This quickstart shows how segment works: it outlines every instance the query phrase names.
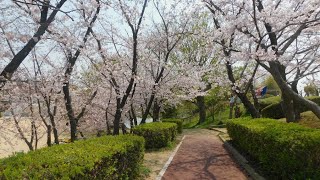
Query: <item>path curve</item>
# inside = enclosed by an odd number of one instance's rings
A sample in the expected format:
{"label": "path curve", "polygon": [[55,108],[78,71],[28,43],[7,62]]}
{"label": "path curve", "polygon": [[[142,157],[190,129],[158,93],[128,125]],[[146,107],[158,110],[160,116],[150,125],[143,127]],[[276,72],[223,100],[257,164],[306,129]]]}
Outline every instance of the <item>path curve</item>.
{"label": "path curve", "polygon": [[208,180],[206,179],[215,180],[245,180],[249,178],[246,175],[230,156],[229,154],[223,146],[223,144],[216,134],[193,134],[189,135],[186,135],[178,151],[174,157],[171,163],[164,174],[161,180]]}

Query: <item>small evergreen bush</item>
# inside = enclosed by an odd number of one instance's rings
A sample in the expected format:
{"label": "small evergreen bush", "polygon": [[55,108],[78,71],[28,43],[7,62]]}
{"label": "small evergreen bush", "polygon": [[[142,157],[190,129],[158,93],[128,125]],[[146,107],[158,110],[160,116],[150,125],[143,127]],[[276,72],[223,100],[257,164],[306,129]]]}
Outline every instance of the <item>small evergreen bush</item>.
{"label": "small evergreen bush", "polygon": [[320,176],[320,130],[303,127],[297,124],[291,123],[288,124],[271,119],[259,118],[261,119],[238,119],[230,121],[227,124],[228,132],[234,144],[240,149],[259,162],[263,170],[273,179],[318,179]]}
{"label": "small evergreen bush", "polygon": [[262,99],[259,99],[260,110],[261,109],[263,109],[268,106],[272,104],[276,104],[281,102],[281,97],[279,96],[273,96],[271,97],[266,98]]}
{"label": "small evergreen bush", "polygon": [[262,109],[261,113],[262,117],[268,118],[279,119],[284,117],[284,113],[282,109],[281,103],[274,103],[276,104],[271,104],[266,107],[263,109]]}
{"label": "small evergreen bush", "polygon": [[172,141],[176,138],[177,132],[177,124],[175,123],[158,122],[154,122],[152,123],[148,123],[137,126],[133,128],[133,133],[137,135],[142,136],[145,138],[145,145],[146,149],[156,149],[164,147],[167,147],[170,143]]}
{"label": "small evergreen bush", "polygon": [[20,153],[14,156],[3,159],[0,160],[0,179],[67,179],[136,179],[139,175],[139,169],[142,164],[144,153],[144,139],[141,137],[130,135],[122,135],[120,136],[107,136],[80,141],[69,144],[64,144],[33,151],[26,154]]}
{"label": "small evergreen bush", "polygon": [[162,119],[162,122],[167,122],[176,123],[177,125],[177,129],[178,133],[182,133],[183,129],[183,120],[179,119]]}

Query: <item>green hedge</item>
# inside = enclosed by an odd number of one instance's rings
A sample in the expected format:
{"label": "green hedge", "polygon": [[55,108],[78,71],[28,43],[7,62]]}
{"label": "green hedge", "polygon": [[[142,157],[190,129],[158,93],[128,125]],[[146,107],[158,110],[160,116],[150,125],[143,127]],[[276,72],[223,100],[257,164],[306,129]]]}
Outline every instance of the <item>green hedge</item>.
{"label": "green hedge", "polygon": [[266,107],[263,109],[262,109],[261,113],[262,117],[269,118],[277,119],[284,118],[284,113],[282,109],[281,103],[274,103],[276,104],[271,104]]}
{"label": "green hedge", "polygon": [[177,133],[177,124],[175,123],[155,122],[151,123],[147,123],[137,126],[133,128],[133,133],[137,135],[142,136],[145,138],[145,145],[146,149],[156,149],[168,146],[172,140],[173,141],[176,137]]}
{"label": "green hedge", "polygon": [[268,106],[272,104],[276,104],[281,102],[281,97],[279,96],[274,96],[272,97],[265,98],[263,99],[259,99],[259,103],[260,109],[263,109]]}
{"label": "green hedge", "polygon": [[26,154],[20,153],[14,156],[0,160],[0,179],[84,179],[136,179],[139,175],[139,168],[142,163],[144,154],[144,139],[141,137],[130,135],[123,135],[119,136],[108,136],[81,141],[70,144],[59,145],[30,152]]}
{"label": "green hedge", "polygon": [[177,129],[178,133],[182,133],[183,129],[183,120],[179,119],[163,119],[160,121],[165,122],[170,122],[178,124],[177,125]]}
{"label": "green hedge", "polygon": [[228,132],[234,144],[241,150],[245,152],[260,163],[262,168],[271,179],[318,179],[320,176],[320,130],[303,127],[297,124],[290,123],[290,124],[279,122],[273,119],[262,119],[254,119],[250,120],[246,119],[240,119],[229,121],[227,125]]}
{"label": "green hedge", "polygon": [[[269,103],[271,104],[266,107],[262,109],[261,113],[262,117],[269,118],[278,119],[283,118],[285,117],[284,113],[282,109],[281,102],[277,102],[277,98],[269,99],[271,98],[266,98],[265,101],[259,101],[261,106],[261,102],[265,103],[265,105]],[[306,99],[307,99],[314,102],[320,106],[320,97],[318,96],[313,96],[309,97],[306,97]],[[304,106],[300,105],[299,108],[301,113],[309,110]],[[276,102],[275,104],[271,102]],[[280,98],[279,96],[276,97]]]}

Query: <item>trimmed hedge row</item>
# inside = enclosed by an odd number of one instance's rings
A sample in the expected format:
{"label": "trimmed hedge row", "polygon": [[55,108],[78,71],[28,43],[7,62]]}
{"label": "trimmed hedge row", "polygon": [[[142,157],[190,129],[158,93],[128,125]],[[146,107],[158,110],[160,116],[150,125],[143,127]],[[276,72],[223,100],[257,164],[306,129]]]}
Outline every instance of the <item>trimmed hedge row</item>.
{"label": "trimmed hedge row", "polygon": [[137,126],[133,128],[133,134],[135,134],[139,136],[143,136],[145,139],[145,145],[146,149],[156,149],[164,147],[167,147],[170,143],[172,141],[176,138],[177,132],[177,124],[175,123],[155,122],[151,123],[147,123]]}
{"label": "trimmed hedge row", "polygon": [[70,144],[65,144],[30,152],[26,154],[20,153],[14,156],[0,160],[0,179],[136,179],[139,175],[139,168],[142,163],[144,154],[144,139],[141,137],[130,135],[122,135],[120,136],[108,136],[81,141]]}
{"label": "trimmed hedge row", "polygon": [[[284,118],[284,113],[282,109],[281,102],[277,102],[277,99],[278,98],[271,97],[274,99],[268,100],[269,99],[268,97],[265,101],[261,101],[266,104],[264,104],[265,106],[268,102],[270,103],[272,102],[276,102],[269,105],[262,109],[261,113],[262,117],[277,119]],[[309,97],[306,97],[306,99],[307,99],[314,102],[320,106],[320,97],[318,96],[313,96]],[[300,105],[302,106],[299,106],[300,112],[304,112],[309,110],[304,106]],[[276,97],[280,98],[279,96]],[[261,103],[260,104],[261,106]]]}
{"label": "trimmed hedge row", "polygon": [[274,103],[276,104],[271,104],[266,107],[263,109],[262,109],[261,113],[262,117],[276,119],[280,119],[285,117],[281,104],[282,103]]}
{"label": "trimmed hedge row", "polygon": [[228,132],[234,144],[241,150],[249,154],[251,157],[260,162],[261,166],[265,172],[267,172],[270,178],[279,179],[316,179],[320,177],[320,130],[303,127],[297,124],[290,123],[290,124],[279,122],[273,119],[265,119],[261,118],[259,119],[240,119],[229,121],[227,125]]}
{"label": "trimmed hedge row", "polygon": [[183,130],[183,120],[179,119],[163,119],[160,121],[165,122],[169,122],[178,124],[177,125],[177,129],[178,133],[180,133],[181,134]]}
{"label": "trimmed hedge row", "polygon": [[280,103],[281,101],[281,97],[279,96],[274,96],[266,98],[262,99],[259,99],[259,103],[260,109],[263,109],[270,105]]}

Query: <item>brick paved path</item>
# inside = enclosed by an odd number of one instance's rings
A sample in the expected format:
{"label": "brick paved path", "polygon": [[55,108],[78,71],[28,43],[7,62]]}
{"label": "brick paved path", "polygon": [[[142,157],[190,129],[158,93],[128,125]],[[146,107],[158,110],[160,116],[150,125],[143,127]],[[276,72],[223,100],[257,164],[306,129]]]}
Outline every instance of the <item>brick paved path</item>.
{"label": "brick paved path", "polygon": [[186,136],[168,168],[162,178],[162,180],[208,180],[206,179],[215,180],[243,180],[248,179],[244,172],[241,169],[234,161],[223,146],[223,144],[218,137],[217,134],[205,134],[207,135],[196,134],[186,135]]}

